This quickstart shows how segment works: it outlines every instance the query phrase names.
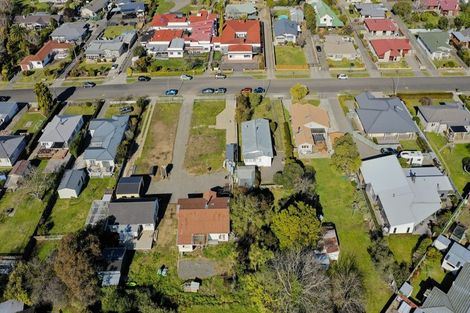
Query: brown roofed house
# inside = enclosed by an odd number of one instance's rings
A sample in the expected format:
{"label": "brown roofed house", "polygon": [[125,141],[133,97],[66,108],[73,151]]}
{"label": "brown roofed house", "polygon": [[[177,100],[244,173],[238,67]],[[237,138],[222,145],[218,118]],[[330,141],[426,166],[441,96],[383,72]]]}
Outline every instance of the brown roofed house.
{"label": "brown roofed house", "polygon": [[328,112],[321,108],[310,104],[303,104],[297,103],[292,106],[292,124],[294,140],[300,157],[307,157],[317,153],[326,154],[330,151],[329,133],[330,123]]}
{"label": "brown roofed house", "polygon": [[208,244],[215,244],[228,241],[228,237],[230,230],[230,226],[229,197],[218,197],[216,192],[205,192],[202,198],[193,198],[179,199],[177,207],[178,225],[178,230],[177,243],[179,252],[192,252],[197,246],[202,247]]}
{"label": "brown roofed house", "polygon": [[327,254],[328,258],[332,261],[337,261],[339,257],[340,251],[336,230],[333,224],[326,224],[326,225],[322,227],[323,240],[323,250],[322,252]]}

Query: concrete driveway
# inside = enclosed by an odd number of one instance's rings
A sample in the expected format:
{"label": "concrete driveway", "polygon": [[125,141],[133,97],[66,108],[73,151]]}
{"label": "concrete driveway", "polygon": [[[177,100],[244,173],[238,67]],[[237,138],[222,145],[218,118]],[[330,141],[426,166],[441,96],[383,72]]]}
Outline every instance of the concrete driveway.
{"label": "concrete driveway", "polygon": [[203,258],[199,258],[197,259],[183,259],[178,262],[178,267],[177,272],[180,279],[185,280],[198,278],[203,279],[211,277],[217,274],[216,269],[216,264],[214,261]]}

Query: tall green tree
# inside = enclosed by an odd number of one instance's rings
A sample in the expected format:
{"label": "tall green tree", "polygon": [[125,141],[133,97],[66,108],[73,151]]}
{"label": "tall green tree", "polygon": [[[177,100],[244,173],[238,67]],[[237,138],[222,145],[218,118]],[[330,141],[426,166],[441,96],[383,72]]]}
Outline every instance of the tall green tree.
{"label": "tall green tree", "polygon": [[412,8],[412,3],[409,1],[398,1],[393,5],[392,10],[394,14],[398,15],[402,18],[406,20],[409,20],[413,11]]}
{"label": "tall green tree", "polygon": [[304,16],[306,23],[307,29],[311,31],[311,33],[315,33],[316,31],[316,13],[314,8],[311,4],[305,3],[304,6]]}
{"label": "tall green tree", "polygon": [[28,264],[23,262],[19,262],[11,273],[8,280],[4,295],[4,299],[14,299],[22,302],[28,305],[33,305],[31,298],[27,278],[27,274],[29,270]]}
{"label": "tall green tree", "polygon": [[34,87],[34,91],[36,95],[38,104],[38,108],[44,115],[48,115],[53,107],[54,103],[54,101],[51,93],[48,87],[45,83],[41,82],[37,82]]}
{"label": "tall green tree", "polygon": [[447,30],[449,26],[449,21],[446,16],[441,16],[438,21],[438,28],[442,30]]}
{"label": "tall green tree", "polygon": [[356,145],[353,139],[351,134],[346,134],[336,140],[333,146],[334,152],[331,159],[333,164],[339,170],[346,174],[351,175],[358,171],[361,165],[361,159]]}

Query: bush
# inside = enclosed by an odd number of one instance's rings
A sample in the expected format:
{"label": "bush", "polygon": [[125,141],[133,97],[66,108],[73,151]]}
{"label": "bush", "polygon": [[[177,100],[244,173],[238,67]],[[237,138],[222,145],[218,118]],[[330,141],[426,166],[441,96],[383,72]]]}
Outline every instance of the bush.
{"label": "bush", "polygon": [[428,97],[423,97],[419,99],[419,102],[422,104],[420,105],[427,106],[428,106],[432,104],[432,99]]}
{"label": "bush", "polygon": [[284,122],[283,125],[283,137],[285,154],[286,158],[293,158],[293,146],[291,138],[289,123],[288,122]]}
{"label": "bush", "polygon": [[431,151],[426,141],[420,136],[418,136],[416,142],[417,144],[423,152],[429,152]]}

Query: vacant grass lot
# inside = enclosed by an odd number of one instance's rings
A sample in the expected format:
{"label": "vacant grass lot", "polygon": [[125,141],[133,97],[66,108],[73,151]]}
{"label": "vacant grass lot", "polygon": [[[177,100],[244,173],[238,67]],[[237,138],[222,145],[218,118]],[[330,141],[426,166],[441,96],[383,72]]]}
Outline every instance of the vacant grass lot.
{"label": "vacant grass lot", "polygon": [[276,65],[305,65],[307,64],[306,60],[305,55],[302,48],[298,47],[286,46],[275,46],[275,53]]}
{"label": "vacant grass lot", "polygon": [[222,168],[225,150],[225,130],[222,130],[213,128],[216,123],[216,116],[225,109],[225,101],[217,100],[215,101],[195,101],[193,109],[193,113],[192,117],[190,135],[185,158],[185,166],[190,173],[195,174],[202,174],[219,170]]}
{"label": "vacant grass lot", "polygon": [[150,167],[157,165],[166,165],[172,163],[173,150],[176,134],[181,106],[181,103],[156,103],[150,123],[149,130],[145,139],[145,143],[140,158],[135,161],[138,173],[148,173]]}
{"label": "vacant grass lot", "polygon": [[134,30],[134,27],[129,25],[118,25],[114,26],[108,26],[104,31],[104,32],[103,36],[108,39],[113,39],[121,34],[126,31]]}
{"label": "vacant grass lot", "polygon": [[29,133],[35,133],[41,129],[43,123],[46,118],[42,113],[36,112],[25,112],[12,128],[13,132],[18,131],[25,131]]}
{"label": "vacant grass lot", "polygon": [[362,214],[354,214],[351,207],[353,200],[355,189],[347,178],[343,176],[333,168],[329,159],[316,159],[311,162],[316,172],[316,189],[322,205],[325,221],[329,221],[335,223],[341,246],[341,252],[342,256],[351,255],[355,257],[359,268],[364,276],[365,292],[366,304],[367,312],[380,312],[392,294],[392,292],[376,270],[368,253],[367,248],[371,242],[368,233],[369,229],[364,222]]}
{"label": "vacant grass lot", "polygon": [[395,258],[397,262],[404,262],[410,265],[412,260],[412,252],[416,245],[420,236],[416,235],[404,234],[406,235],[397,235],[387,236],[387,240],[389,247],[393,253]]}
{"label": "vacant grass lot", "polygon": [[328,59],[327,62],[329,67],[332,68],[348,68],[352,70],[361,70],[365,67],[363,63],[360,59],[350,60],[344,59],[340,61],[337,61]]}
{"label": "vacant grass lot", "polygon": [[49,232],[51,234],[62,234],[74,232],[82,228],[83,227],[91,205],[92,201],[101,199],[106,189],[114,186],[115,182],[115,178],[111,177],[112,178],[91,178],[85,188],[81,193],[77,199],[57,199],[49,219],[52,223],[52,227]]}

